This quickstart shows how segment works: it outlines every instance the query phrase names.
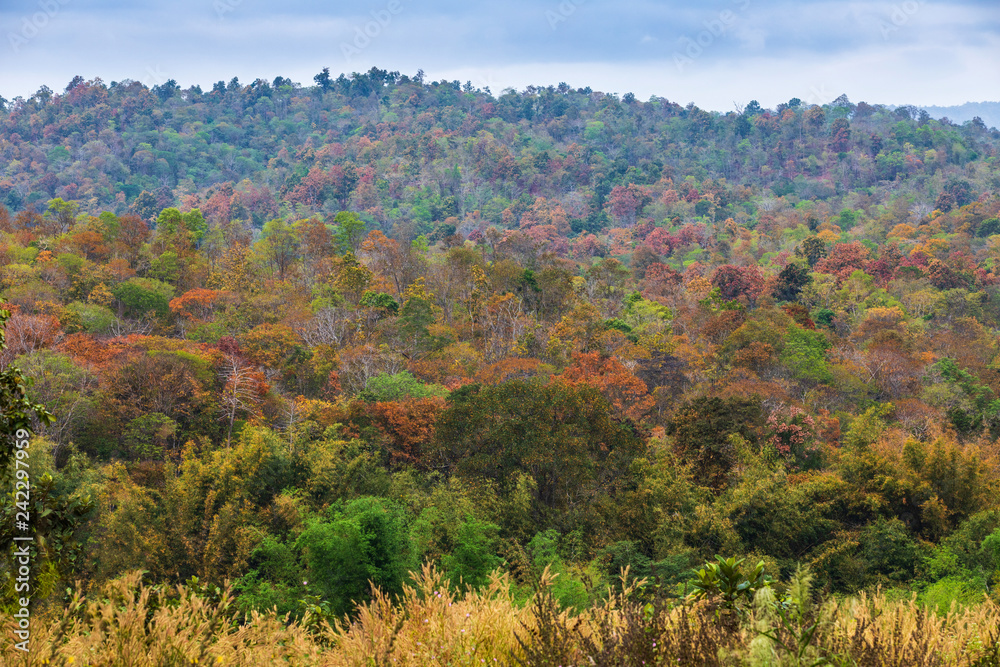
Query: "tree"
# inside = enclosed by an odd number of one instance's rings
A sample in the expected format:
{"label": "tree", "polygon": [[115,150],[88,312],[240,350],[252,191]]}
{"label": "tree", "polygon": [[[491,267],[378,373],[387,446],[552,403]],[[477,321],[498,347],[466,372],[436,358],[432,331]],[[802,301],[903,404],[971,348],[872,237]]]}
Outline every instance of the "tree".
{"label": "tree", "polygon": [[952,178],[946,184],[943,190],[943,193],[950,196],[956,205],[960,207],[969,204],[975,200],[976,196],[971,184],[968,180],[957,178]]}
{"label": "tree", "polygon": [[208,229],[208,225],[200,209],[196,208],[186,213],[182,214],[182,218],[190,236],[192,241],[196,244],[200,244]]}
{"label": "tree", "polygon": [[635,422],[641,421],[653,407],[654,401],[648,393],[648,386],[630,371],[616,357],[604,357],[598,352],[587,353],[575,353],[571,364],[563,373],[555,378],[572,385],[587,385],[597,388],[610,404],[617,419],[629,419]]}
{"label": "tree", "polygon": [[[33,417],[45,424],[52,424],[55,419],[42,404],[30,400],[27,395],[27,384],[24,376],[17,366],[7,365],[0,373],[0,475],[5,483],[10,481],[8,477],[10,466],[15,457],[15,453],[28,448],[27,437],[31,430]],[[6,327],[11,315],[10,311],[0,309],[0,351],[6,350]],[[17,455],[18,460],[25,458]]]}
{"label": "tree", "polygon": [[661,257],[648,245],[642,243],[635,251],[632,256],[632,268],[634,277],[638,281],[645,280],[648,269],[653,265],[657,264],[661,265]]}
{"label": "tree", "polygon": [[218,263],[217,267],[210,278],[211,286],[222,290],[244,295],[251,295],[257,293],[261,288],[261,279],[259,268],[255,262],[251,249],[245,244],[236,244],[228,247]]}
{"label": "tree", "polygon": [[458,527],[455,548],[441,559],[441,565],[448,574],[453,586],[461,590],[466,590],[484,587],[489,583],[491,573],[503,565],[503,560],[496,555],[499,544],[499,528],[496,524],[485,522],[470,516]]}
{"label": "tree", "polygon": [[805,257],[810,267],[814,267],[817,263],[827,255],[827,245],[823,240],[816,236],[812,236],[805,239],[796,251],[799,254]]}
{"label": "tree", "polygon": [[614,495],[631,462],[642,450],[642,442],[630,426],[614,419],[609,405],[596,389],[586,386],[572,386],[558,382],[544,384],[538,381],[513,381],[495,386],[469,385],[450,393],[447,408],[438,417],[432,464],[461,477],[494,482],[505,494],[513,491],[526,474],[531,481],[532,508],[537,525],[570,528],[600,498]]}
{"label": "tree", "polygon": [[402,296],[403,304],[399,312],[399,324],[398,331],[401,336],[403,344],[403,349],[413,356],[426,352],[432,342],[429,327],[435,320],[434,294],[426,290],[423,277],[407,287]]}
{"label": "tree", "polygon": [[[0,541],[8,545],[15,544],[15,537],[26,536],[16,523],[25,514],[29,516],[33,540],[28,544],[30,568],[28,581],[31,600],[43,599],[51,593],[60,576],[69,576],[70,562],[79,555],[79,545],[75,539],[76,531],[93,506],[89,498],[79,498],[57,493],[53,486],[53,477],[28,463],[32,448],[45,446],[35,438],[31,438],[32,422],[36,420],[44,425],[54,423],[54,417],[45,407],[29,398],[26,379],[16,365],[9,365],[0,372],[0,482],[10,491],[0,496]],[[25,595],[15,593],[15,573],[20,572],[24,561],[17,557],[13,548],[0,551],[0,607],[11,608],[15,599]],[[8,310],[0,310],[0,351],[6,347],[5,330],[10,314]],[[44,582],[43,573],[48,575],[48,583]],[[23,576],[16,581],[23,583]]]}
{"label": "tree", "polygon": [[415,279],[417,266],[412,252],[409,247],[405,247],[397,241],[387,237],[381,231],[372,230],[360,247],[363,257],[367,259],[370,267],[377,275],[384,276],[391,280],[396,295],[402,294],[405,287]]}
{"label": "tree", "polygon": [[418,380],[410,373],[405,371],[394,374],[381,373],[369,379],[364,389],[356,396],[360,400],[370,402],[377,402],[400,401],[407,398],[427,398],[433,396],[441,396],[444,392],[443,387],[426,385]]}
{"label": "tree", "polygon": [[321,262],[333,253],[334,245],[333,235],[329,227],[316,217],[305,220],[299,220],[294,225],[299,241],[306,267],[315,270],[320,266]]}
{"label": "tree", "polygon": [[123,432],[122,442],[126,456],[133,460],[162,460],[167,449],[169,449],[172,441],[178,430],[178,424],[172,419],[161,413],[148,413],[131,420],[126,426]]}
{"label": "tree", "polygon": [[195,324],[200,324],[213,319],[216,310],[230,300],[231,295],[226,292],[200,288],[196,288],[186,292],[182,295],[169,301],[168,306],[171,312],[184,318]]}
{"label": "tree", "polygon": [[395,465],[401,464],[414,466],[425,471],[428,467],[427,452],[434,438],[436,421],[446,404],[442,396],[448,393],[441,387],[422,387],[400,401],[378,402],[366,408],[372,424],[384,432],[388,440],[386,444],[390,462]]}
{"label": "tree", "polygon": [[[156,239],[154,243],[161,252],[169,248],[180,255],[186,256],[191,254],[195,243],[204,233],[204,221],[199,210],[195,217],[190,214],[182,214],[178,209],[170,207],[161,211],[156,220]],[[202,228],[198,231],[192,231],[188,226],[189,220],[198,225],[201,217],[200,223]]]}
{"label": "tree", "polygon": [[67,202],[59,198],[49,201],[45,219],[49,220],[55,234],[66,234],[74,224],[78,206],[76,202]]}
{"label": "tree", "polygon": [[775,298],[781,301],[795,301],[798,297],[803,287],[808,284],[811,280],[808,269],[797,264],[793,263],[788,263],[778,275],[777,282],[775,286],[774,293]]}
{"label": "tree", "polygon": [[796,377],[819,382],[830,382],[832,377],[826,363],[826,352],[831,346],[823,332],[805,329],[793,325],[789,330],[784,342],[784,349],[780,357],[781,361],[789,368]]}
{"label": "tree", "polygon": [[847,152],[850,148],[850,126],[849,121],[845,118],[837,118],[831,123],[830,134],[830,146],[832,150],[838,153]]}
{"label": "tree", "polygon": [[141,318],[150,313],[163,317],[169,315],[170,309],[170,301],[174,293],[174,287],[155,279],[149,278],[133,278],[117,286],[111,291],[118,303],[119,317],[126,316]]}
{"label": "tree", "polygon": [[211,435],[218,433],[214,398],[210,390],[215,378],[211,360],[187,351],[155,349],[155,338],[146,342],[153,350],[132,350],[128,355],[103,373],[101,379],[100,407],[89,428],[93,446],[105,454],[110,454],[118,447],[125,425],[134,419],[148,413],[161,413],[179,424],[178,434],[182,442],[196,433]]}
{"label": "tree", "polygon": [[242,414],[247,417],[256,417],[258,408],[269,389],[262,373],[252,366],[240,354],[228,353],[219,371],[220,378],[224,383],[220,403],[220,407],[227,422],[226,445],[231,445],[233,428],[237,415]]}
{"label": "tree", "polygon": [[134,265],[138,258],[143,245],[148,239],[150,235],[150,230],[146,220],[137,215],[128,214],[118,217],[119,229],[114,242],[115,251],[130,263]]}
{"label": "tree", "polygon": [[333,80],[331,76],[329,67],[324,67],[321,72],[313,77],[315,82],[322,92],[327,92],[333,89]]}
{"label": "tree", "polygon": [[144,189],[133,201],[129,208],[130,212],[134,214],[144,221],[149,221],[153,219],[161,209],[155,196]]}
{"label": "tree", "polygon": [[53,406],[55,419],[49,423],[41,421],[36,431],[45,434],[53,440],[56,446],[52,452],[54,460],[59,461],[60,449],[74,439],[96,406],[95,393],[97,379],[94,374],[75,362],[68,356],[48,350],[38,350],[14,360],[15,364],[32,382],[29,390],[30,396],[41,404]]}
{"label": "tree", "polygon": [[755,265],[741,267],[727,264],[719,267],[714,271],[711,280],[712,284],[719,288],[721,298],[727,301],[737,300],[742,297],[752,304],[764,292],[764,276],[760,269]]}
{"label": "tree", "polygon": [[365,236],[366,223],[360,219],[356,213],[344,211],[340,211],[334,218],[334,222],[337,226],[335,237],[339,252],[343,254],[348,252],[356,254],[359,247]]}
{"label": "tree", "polygon": [[51,315],[33,315],[20,312],[14,312],[5,323],[5,347],[0,350],[0,367],[4,366],[15,357],[51,347],[61,335],[59,320]]}
{"label": "tree", "polygon": [[379,498],[360,498],[349,503],[342,512],[331,512],[330,520],[317,520],[310,523],[295,542],[295,548],[301,555],[305,568],[303,574],[307,588],[330,602],[331,611],[338,616],[351,612],[357,603],[368,599],[372,585],[389,594],[401,594],[405,577],[413,565],[405,511],[391,501]]}
{"label": "tree", "polygon": [[673,437],[674,447],[681,459],[692,464],[695,481],[704,486],[720,490],[728,484],[728,477],[738,457],[732,436],[738,436],[753,443],[757,442],[763,429],[763,412],[760,400],[756,398],[736,398],[702,397],[684,404],[667,424],[666,433]]}
{"label": "tree", "polygon": [[612,214],[618,219],[623,226],[630,226],[634,224],[637,216],[651,200],[651,196],[646,189],[633,183],[615,186],[610,193],[610,205]]}
{"label": "tree", "polygon": [[493,295],[487,302],[477,318],[477,323],[483,335],[483,355],[486,362],[494,363],[515,354],[519,339],[527,331],[530,320],[521,311],[522,300],[509,293]]}
{"label": "tree", "polygon": [[258,245],[261,254],[272,268],[278,275],[278,280],[285,280],[288,272],[298,259],[300,246],[299,240],[294,233],[294,229],[282,219],[276,219],[268,222],[264,225],[262,232],[263,239]]}
{"label": "tree", "polygon": [[860,270],[865,271],[871,259],[871,251],[859,241],[853,241],[849,243],[839,243],[834,245],[826,256],[815,264],[815,271],[835,275],[840,283],[847,279],[854,271]]}

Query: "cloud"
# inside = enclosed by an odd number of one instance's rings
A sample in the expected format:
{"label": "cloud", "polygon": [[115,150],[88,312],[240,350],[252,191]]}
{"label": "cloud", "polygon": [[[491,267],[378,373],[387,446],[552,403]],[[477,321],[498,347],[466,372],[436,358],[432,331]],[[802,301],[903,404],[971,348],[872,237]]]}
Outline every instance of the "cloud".
{"label": "cloud", "polygon": [[[335,72],[363,71],[372,65],[412,73],[421,67],[433,78],[499,80],[516,87],[574,80],[576,85],[674,98],[673,89],[704,107],[729,109],[734,99],[786,100],[822,83],[878,102],[954,104],[988,95],[998,84],[1000,20],[993,0],[919,0],[865,1],[717,0],[710,3],[590,0],[488,0],[484,2],[389,0],[328,2],[317,0],[289,0],[278,6],[258,0],[177,0],[168,4],[146,0],[14,0],[0,12],[0,67],[4,72],[0,95],[29,95],[44,83],[55,89],[76,74],[112,80],[149,78],[149,70],[189,86],[238,77],[244,81],[281,75],[306,83],[325,65]],[[58,6],[29,39],[21,34],[45,6]]]}

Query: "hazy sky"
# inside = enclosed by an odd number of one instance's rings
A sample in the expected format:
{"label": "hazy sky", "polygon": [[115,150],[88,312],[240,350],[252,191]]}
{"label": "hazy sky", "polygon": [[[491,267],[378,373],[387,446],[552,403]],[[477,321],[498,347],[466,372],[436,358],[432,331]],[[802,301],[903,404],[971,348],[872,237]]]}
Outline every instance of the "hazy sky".
{"label": "hazy sky", "polygon": [[0,96],[30,95],[43,84],[60,92],[74,75],[111,80],[135,79],[153,85],[173,78],[183,87],[239,77],[242,82],[282,75],[307,85],[324,65],[334,73],[368,70],[372,65],[413,75],[421,67],[429,78],[468,81],[497,93],[509,86],[568,84],[648,98],[651,94],[724,112],[755,98],[768,108],[794,97],[821,104],[845,92],[853,102],[936,105],[1000,99],[1000,3],[996,0],[900,0],[893,2],[714,0],[708,2],[579,0],[459,2],[455,0],[285,1],[241,0],[0,0]]}

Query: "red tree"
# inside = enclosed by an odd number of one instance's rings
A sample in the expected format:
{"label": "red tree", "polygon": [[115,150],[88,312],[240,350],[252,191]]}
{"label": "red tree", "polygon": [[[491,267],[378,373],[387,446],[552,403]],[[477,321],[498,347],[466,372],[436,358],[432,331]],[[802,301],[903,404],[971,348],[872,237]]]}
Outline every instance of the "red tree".
{"label": "red tree", "polygon": [[715,270],[711,278],[711,283],[720,289],[720,296],[724,299],[730,301],[744,298],[752,304],[762,294],[765,288],[765,277],[761,270],[755,265],[741,267],[727,264],[719,267]]}

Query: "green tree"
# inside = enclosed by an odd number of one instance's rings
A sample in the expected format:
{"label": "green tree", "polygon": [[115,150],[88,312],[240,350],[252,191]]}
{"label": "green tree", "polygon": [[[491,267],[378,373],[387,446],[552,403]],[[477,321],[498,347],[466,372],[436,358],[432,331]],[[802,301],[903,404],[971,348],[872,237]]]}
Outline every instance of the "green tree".
{"label": "green tree", "polygon": [[[23,563],[15,562],[14,549],[8,548],[0,549],[0,610],[6,613],[21,606],[14,602],[25,597],[35,600],[47,597],[61,578],[69,578],[80,554],[80,543],[77,539],[78,530],[93,507],[89,497],[82,497],[60,492],[51,473],[39,464],[50,456],[48,452],[38,455],[45,444],[31,434],[33,418],[44,424],[51,424],[55,417],[42,405],[28,398],[28,383],[18,367],[11,363],[0,372],[0,481],[5,489],[12,489],[0,496],[0,541],[3,545],[15,545],[14,536],[24,537],[26,531],[17,524],[22,521],[30,525],[32,541],[26,544],[29,552],[29,574],[27,581],[15,579]],[[6,348],[6,328],[11,312],[0,309],[0,351]],[[46,466],[53,465],[50,457]],[[17,495],[16,490],[28,491]]]}
{"label": "green tree", "polygon": [[691,584],[693,591],[690,595],[694,599],[702,599],[710,597],[720,597],[726,609],[745,611],[751,604],[757,591],[770,585],[769,579],[764,574],[764,561],[758,562],[752,571],[744,571],[742,565],[746,560],[733,557],[726,559],[717,554],[715,563],[707,562],[696,572]]}
{"label": "green tree", "polygon": [[329,67],[324,67],[321,72],[313,77],[315,82],[322,92],[327,92],[331,90],[333,85],[333,80],[331,76]]}
{"label": "green tree", "polygon": [[537,524],[571,530],[600,499],[614,496],[626,479],[629,464],[643,450],[643,443],[629,424],[615,420],[609,405],[598,390],[586,385],[568,386],[559,382],[513,381],[494,386],[470,385],[450,393],[448,408],[438,417],[433,457],[443,468],[467,479],[495,483],[503,493],[512,493],[526,474],[531,480],[533,517]]}
{"label": "green tree", "polygon": [[924,553],[900,519],[886,519],[880,517],[876,522],[866,527],[860,535],[860,555],[864,562],[869,576],[879,582],[902,582],[911,580],[922,560]]}
{"label": "green tree", "polygon": [[375,309],[380,309],[390,314],[394,315],[399,312],[399,304],[391,295],[384,293],[369,291],[365,291],[358,305]]}
{"label": "green tree", "polygon": [[826,363],[826,352],[831,346],[825,335],[820,331],[810,330],[799,327],[793,326],[786,337],[784,349],[780,356],[781,360],[796,377],[817,382],[830,382],[833,378]]}
{"label": "green tree", "polygon": [[158,280],[168,283],[176,283],[181,275],[181,267],[178,261],[178,256],[176,252],[172,251],[166,251],[159,256],[153,259],[150,263],[149,275]]}
{"label": "green tree", "polygon": [[774,294],[775,298],[780,301],[796,301],[803,287],[808,284],[811,280],[808,269],[797,264],[790,262],[782,270],[779,274],[777,284],[775,285]]}
{"label": "green tree", "polygon": [[300,245],[299,240],[293,228],[283,219],[275,219],[265,223],[262,232],[263,237],[257,248],[281,281],[285,279],[289,271],[298,259],[300,255]]}
{"label": "green tree", "polygon": [[174,288],[166,283],[150,278],[132,278],[112,288],[112,293],[118,302],[119,310],[119,315],[140,318],[151,312],[164,318],[169,315],[169,303],[174,295]]}
{"label": "green tree", "polygon": [[826,243],[817,236],[812,236],[805,239],[799,247],[796,252],[800,255],[805,257],[810,267],[814,267],[822,258],[826,256],[828,251]]}
{"label": "green tree", "polygon": [[60,461],[61,448],[73,440],[97,406],[96,392],[97,377],[70,357],[50,350],[38,350],[15,359],[15,364],[31,382],[29,393],[33,399],[52,407],[55,419],[47,424],[43,422],[39,430],[53,440],[56,445],[52,453],[54,461]]}
{"label": "green tree", "polygon": [[185,226],[191,237],[191,240],[197,245],[201,242],[208,230],[208,224],[203,215],[200,209],[197,208],[181,215]]}
{"label": "green tree", "polygon": [[[16,365],[10,364],[0,372],[0,471],[6,484],[10,479],[15,453],[28,448],[27,438],[31,430],[32,416],[46,424],[52,424],[56,419],[43,405],[29,399],[27,381],[21,371]],[[6,326],[12,314],[7,310],[0,310],[0,351],[7,349],[6,336]],[[23,456],[17,454],[17,459],[22,460]]]}
{"label": "green tree", "polygon": [[389,500],[378,498],[361,498],[347,504],[342,511],[331,511],[329,520],[320,520],[310,523],[296,541],[295,546],[305,564],[303,575],[307,590],[328,601],[333,612],[339,615],[351,612],[355,604],[368,599],[371,584],[390,594],[401,594],[406,575],[413,565],[404,509]]}
{"label": "green tree", "polygon": [[366,224],[356,213],[344,211],[340,211],[334,218],[334,222],[337,227],[335,235],[335,241],[341,254],[348,252],[356,254],[361,243],[365,236]]}
{"label": "green tree", "polygon": [[368,380],[364,389],[358,394],[357,398],[364,401],[373,402],[399,401],[408,398],[425,398],[433,396],[443,396],[447,394],[447,390],[439,385],[427,385],[421,382],[406,370],[395,374],[380,373]]}
{"label": "green tree", "polygon": [[48,208],[46,212],[46,216],[50,221],[56,233],[63,234],[69,231],[74,224],[76,215],[78,210],[78,204],[72,201],[68,202],[60,198],[56,198],[48,202]]}
{"label": "green tree", "polygon": [[185,222],[184,216],[177,208],[166,208],[160,212],[156,220],[156,232],[158,237],[166,239],[168,243],[176,244],[179,239],[185,241],[190,240]]}
{"label": "green tree", "polygon": [[178,431],[178,426],[177,422],[161,413],[154,412],[142,415],[130,421],[126,427],[122,438],[125,451],[129,457],[135,460],[162,460],[165,451]]}
{"label": "green tree", "polygon": [[732,436],[739,436],[751,442],[757,442],[763,423],[763,412],[760,400],[755,397],[746,399],[736,398],[702,397],[689,402],[682,406],[666,426],[666,433],[673,437],[675,449],[683,460],[692,464],[695,481],[704,486],[720,489],[727,485],[729,474],[737,459],[737,454]]}
{"label": "green tree", "polygon": [[443,568],[451,580],[453,586],[460,589],[480,588],[488,583],[490,574],[503,565],[503,560],[496,554],[499,543],[499,527],[495,524],[479,520],[470,516],[458,528],[455,546],[451,553],[444,556],[441,562]]}
{"label": "green tree", "polygon": [[428,328],[434,323],[436,316],[433,294],[426,292],[422,278],[404,292],[404,302],[399,311],[399,324],[397,329],[403,341],[401,346],[415,355],[426,351],[433,345],[433,340]]}

